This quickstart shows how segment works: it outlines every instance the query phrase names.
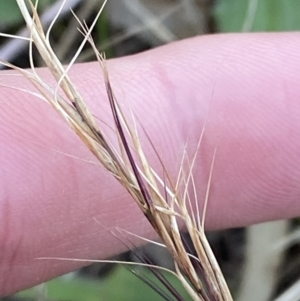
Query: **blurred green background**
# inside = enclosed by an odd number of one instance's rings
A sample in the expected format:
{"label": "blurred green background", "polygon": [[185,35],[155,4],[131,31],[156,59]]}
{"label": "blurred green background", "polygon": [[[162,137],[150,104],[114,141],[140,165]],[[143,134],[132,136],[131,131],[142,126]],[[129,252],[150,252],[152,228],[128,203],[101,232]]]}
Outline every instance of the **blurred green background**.
{"label": "blurred green background", "polygon": [[[194,1],[199,3],[203,2],[212,3],[212,12],[217,19],[219,32],[237,32],[241,31],[246,20],[253,12],[253,22],[251,28],[254,31],[282,31],[299,30],[300,23],[299,19],[300,3],[298,0],[247,0],[220,0],[216,1]],[[0,25],[11,26],[19,26],[22,22],[22,17],[17,6],[16,1],[12,1],[0,0]],[[39,0],[39,6],[40,10],[43,10],[52,4],[59,1],[55,0]],[[251,13],[251,4],[252,3],[253,10]],[[175,6],[177,1],[173,1]]]}

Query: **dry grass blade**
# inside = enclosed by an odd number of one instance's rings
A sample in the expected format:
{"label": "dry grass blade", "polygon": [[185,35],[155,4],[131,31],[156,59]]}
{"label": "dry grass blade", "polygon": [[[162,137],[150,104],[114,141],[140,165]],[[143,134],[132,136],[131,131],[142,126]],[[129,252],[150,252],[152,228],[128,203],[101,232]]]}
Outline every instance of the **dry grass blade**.
{"label": "dry grass blade", "polygon": [[[203,228],[196,218],[191,214],[188,206],[190,198],[187,189],[192,180],[191,171],[185,179],[179,181],[185,188],[181,191],[182,185],[173,185],[170,180],[164,181],[157,175],[148,162],[139,139],[136,128],[132,128],[124,115],[118,102],[113,92],[104,58],[97,50],[90,35],[92,29],[82,25],[82,31],[85,37],[84,42],[89,41],[94,50],[104,74],[105,84],[118,137],[120,153],[114,148],[95,119],[68,75],[69,68],[64,68],[52,49],[47,36],[43,31],[35,6],[28,0],[32,13],[32,17],[24,0],[16,0],[31,33],[31,38],[43,59],[59,85],[55,88],[51,88],[36,74],[32,65],[33,73],[22,72],[35,86],[41,94],[67,122],[102,164],[128,191],[158,234],[173,257],[175,264],[177,276],[194,301],[228,301],[232,299],[223,276],[207,241]],[[181,235],[178,224],[178,220],[183,220],[191,238],[198,257],[194,265],[187,251],[186,244]],[[59,94],[60,88],[65,94]]]}

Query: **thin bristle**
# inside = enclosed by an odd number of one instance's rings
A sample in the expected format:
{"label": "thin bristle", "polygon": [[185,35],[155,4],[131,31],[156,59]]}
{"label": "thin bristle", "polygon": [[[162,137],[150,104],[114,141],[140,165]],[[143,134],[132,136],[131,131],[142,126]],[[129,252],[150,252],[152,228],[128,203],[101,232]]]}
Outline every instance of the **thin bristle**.
{"label": "thin bristle", "polygon": [[[173,301],[173,299],[163,291],[160,287],[150,279],[144,275],[142,274],[140,274],[133,270],[131,270],[132,273],[145,283],[150,287],[158,294],[163,298],[168,301]],[[177,301],[185,301],[182,299],[177,299]]]}

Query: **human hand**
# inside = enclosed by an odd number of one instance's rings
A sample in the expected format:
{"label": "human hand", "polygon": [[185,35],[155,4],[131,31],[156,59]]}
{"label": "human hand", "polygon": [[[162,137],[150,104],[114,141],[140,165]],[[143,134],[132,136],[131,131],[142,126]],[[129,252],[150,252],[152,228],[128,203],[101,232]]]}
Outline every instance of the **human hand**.
{"label": "human hand", "polygon": [[[200,148],[194,173],[199,204],[203,203],[213,151],[217,145],[217,150],[206,220],[206,229],[212,229],[242,226],[269,220],[293,217],[300,214],[300,84],[300,35],[296,33],[276,34],[218,35],[196,38],[172,44],[138,55],[110,61],[108,67],[119,100],[126,98],[156,147],[170,175],[175,179],[186,142],[189,158],[193,156],[206,116],[207,121],[203,143]],[[0,167],[1,186],[0,207],[0,295],[5,295],[41,282],[76,268],[84,263],[49,260],[38,260],[39,257],[102,258],[121,252],[125,246],[108,231],[116,226],[146,237],[152,237],[153,233],[147,221],[121,186],[98,165],[84,162],[91,154],[50,106],[28,94],[19,91],[1,87],[0,102]],[[70,74],[88,102],[101,119],[108,123],[111,118],[98,63],[75,65]],[[0,78],[2,84],[31,89],[31,85],[23,78],[9,76],[3,71]],[[154,153],[144,138],[149,157],[153,158],[154,168],[161,170]],[[50,78],[48,73],[43,70],[44,76]]]}

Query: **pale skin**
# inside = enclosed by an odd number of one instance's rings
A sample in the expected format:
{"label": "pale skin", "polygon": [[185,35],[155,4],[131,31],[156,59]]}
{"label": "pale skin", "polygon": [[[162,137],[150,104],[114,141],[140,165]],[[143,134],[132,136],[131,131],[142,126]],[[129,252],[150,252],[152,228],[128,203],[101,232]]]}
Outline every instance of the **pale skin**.
{"label": "pale skin", "polygon": [[[263,221],[294,217],[300,214],[300,37],[297,32],[282,34],[264,34],[200,37],[176,43],[138,55],[110,61],[108,67],[118,99],[126,98],[156,147],[170,174],[174,179],[178,170],[183,148],[187,141],[187,154],[192,157],[206,117],[207,121],[203,143],[200,148],[194,171],[199,205],[203,203],[213,151],[217,145],[217,152],[206,219],[206,229],[217,229],[248,225]],[[5,295],[47,280],[75,269],[84,264],[54,260],[39,260],[38,257],[57,257],[94,259],[107,257],[122,251],[126,247],[109,232],[117,226],[148,238],[154,237],[149,226],[137,207],[119,184],[99,166],[85,162],[88,157],[93,160],[88,150],[49,105],[24,92],[1,87],[0,102],[0,179],[0,295]],[[97,115],[107,123],[111,118],[101,79],[101,71],[96,63],[73,66],[71,75],[80,90]],[[32,91],[32,86],[24,78],[7,76],[3,71],[0,75],[1,84],[26,88]],[[141,138],[156,169],[161,168],[145,138]]]}

